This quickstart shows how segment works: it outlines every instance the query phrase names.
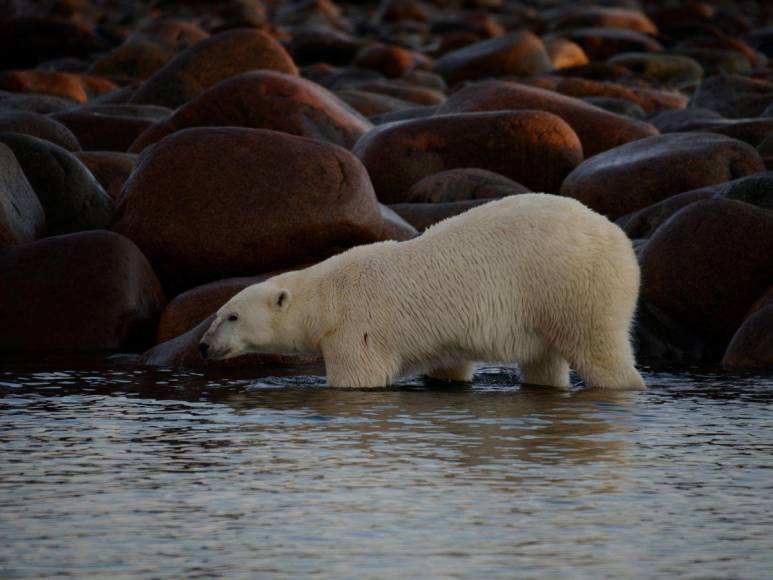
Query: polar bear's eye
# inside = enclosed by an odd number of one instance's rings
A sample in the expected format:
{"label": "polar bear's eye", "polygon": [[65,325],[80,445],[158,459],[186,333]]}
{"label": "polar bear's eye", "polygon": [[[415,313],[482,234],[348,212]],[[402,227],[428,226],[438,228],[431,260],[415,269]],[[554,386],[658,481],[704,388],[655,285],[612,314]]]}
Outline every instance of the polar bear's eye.
{"label": "polar bear's eye", "polygon": [[232,314],[228,317],[228,321],[229,321],[233,322],[238,320],[238,315],[234,314]]}

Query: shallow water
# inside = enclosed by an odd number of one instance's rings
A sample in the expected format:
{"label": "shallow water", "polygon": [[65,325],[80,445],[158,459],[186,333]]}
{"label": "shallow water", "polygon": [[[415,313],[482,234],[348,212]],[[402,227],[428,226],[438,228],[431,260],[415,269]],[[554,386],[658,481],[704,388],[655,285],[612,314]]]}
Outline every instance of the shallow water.
{"label": "shallow water", "polygon": [[640,393],[615,393],[590,389],[560,390],[520,386],[515,369],[487,366],[472,387],[410,381],[395,389],[372,392],[326,389],[318,376],[255,379],[234,373],[170,372],[124,369],[42,371],[22,367],[0,372],[0,575],[7,577],[208,577],[305,576],[368,578],[405,577],[654,577],[739,578],[770,577],[773,564],[773,377],[701,371],[644,372],[651,389]]}

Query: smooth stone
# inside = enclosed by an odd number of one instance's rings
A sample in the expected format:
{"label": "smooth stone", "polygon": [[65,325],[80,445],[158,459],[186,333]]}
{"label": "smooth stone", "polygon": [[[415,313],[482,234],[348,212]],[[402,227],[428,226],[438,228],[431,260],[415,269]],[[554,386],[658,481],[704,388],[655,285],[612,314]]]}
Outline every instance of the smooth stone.
{"label": "smooth stone", "polygon": [[773,286],[771,286],[755,304],[731,340],[722,361],[724,367],[730,369],[773,369]]}
{"label": "smooth stone", "polygon": [[627,100],[638,105],[647,113],[652,113],[659,110],[668,109],[684,109],[690,100],[680,93],[676,92],[654,90],[646,87],[628,86],[613,82],[576,78],[563,78],[556,83],[555,90],[566,95],[579,98],[596,96],[601,97],[609,97]]}
{"label": "smooth stone", "polygon": [[402,203],[413,185],[424,177],[446,170],[467,167],[486,169],[503,175],[539,192],[556,192],[566,175],[582,161],[582,149],[578,138],[569,125],[555,115],[540,111],[499,112],[444,115],[378,126],[360,139],[353,150],[367,168],[377,196],[382,203]]}
{"label": "smooth stone", "polygon": [[318,63],[328,63],[332,65],[349,65],[364,45],[363,41],[342,31],[320,26],[300,26],[292,29],[291,33],[292,37],[287,44],[288,49],[294,61],[300,66]]}
{"label": "smooth stone", "polygon": [[583,97],[582,100],[594,106],[616,114],[640,120],[646,118],[646,112],[640,105],[635,102],[622,98],[599,96],[591,96],[587,97]]}
{"label": "smooth stone", "polygon": [[600,6],[575,6],[569,5],[568,9],[563,9],[560,14],[548,24],[554,30],[561,30],[581,28],[600,28],[627,29],[650,35],[657,35],[658,30],[655,24],[641,11],[623,8]]}
{"label": "smooth stone", "polygon": [[16,245],[34,241],[41,235],[45,227],[45,214],[40,202],[12,150],[0,142],[0,254]]}
{"label": "smooth stone", "polygon": [[742,54],[732,50],[726,50],[706,48],[701,48],[679,47],[670,50],[670,54],[680,55],[688,57],[698,62],[703,69],[705,77],[710,77],[716,75],[733,75],[748,72],[751,68],[748,59]]}
{"label": "smooth stone", "polygon": [[141,134],[155,124],[154,120],[134,116],[110,115],[97,112],[78,110],[72,110],[53,114],[50,118],[64,125],[73,132],[82,148],[86,150],[101,150],[125,152]]}
{"label": "smooth stone", "polygon": [[405,241],[413,238],[418,235],[417,229],[389,207],[383,204],[379,203],[379,207],[382,219],[382,225],[381,238],[399,241]]}
{"label": "smooth stone", "polygon": [[647,121],[653,125],[662,133],[684,132],[690,129],[697,122],[719,119],[723,119],[722,115],[710,109],[689,107],[685,109],[658,111],[647,118]]}
{"label": "smooth stone", "polygon": [[663,51],[662,45],[651,37],[636,31],[622,28],[588,27],[590,28],[575,28],[554,33],[551,37],[563,37],[579,45],[591,61],[605,61],[615,55],[624,52],[659,52]]}
{"label": "smooth stone", "polygon": [[423,86],[400,79],[382,80],[374,80],[355,85],[357,89],[385,95],[418,105],[439,105],[443,103],[446,97],[441,91]]}
{"label": "smooth stone", "polygon": [[531,191],[530,189],[500,174],[477,168],[459,168],[433,174],[423,178],[414,184],[409,191],[405,201],[415,203],[444,203],[477,199],[493,199]]}
{"label": "smooth stone", "polygon": [[118,77],[138,79],[147,79],[168,63],[175,54],[173,50],[148,41],[136,41],[134,42],[127,42],[109,52],[105,53],[92,63],[88,70],[90,74],[111,77]]}
{"label": "smooth stone", "polygon": [[45,235],[65,234],[84,230],[109,228],[112,218],[113,202],[87,168],[70,152],[50,142],[27,135],[8,133],[0,133],[0,141],[11,149],[40,202],[44,210],[46,222]]}
{"label": "smooth stone", "polygon": [[372,92],[353,89],[339,90],[334,93],[337,97],[364,116],[369,117],[397,111],[401,111],[416,108],[416,104],[386,95]]}
{"label": "smooth stone", "polygon": [[399,46],[377,45],[363,47],[357,54],[353,60],[353,65],[365,69],[375,70],[381,73],[388,78],[396,78],[401,77],[415,66],[415,59],[413,53],[409,50]]}
{"label": "smooth stone", "polygon": [[127,180],[137,163],[137,157],[133,154],[110,151],[81,151],[74,154],[81,161],[98,181],[105,191],[113,200],[117,200]]}
{"label": "smooth stone", "polygon": [[557,37],[544,39],[544,44],[554,69],[562,69],[580,66],[588,64],[589,60],[583,49],[578,44],[563,38]]}
{"label": "smooth stone", "polygon": [[758,80],[736,75],[709,77],[701,83],[692,98],[690,103],[691,107],[698,107],[713,110],[727,118],[744,118],[757,117],[769,106],[773,103],[773,82]]}
{"label": "smooth stone", "polygon": [[107,94],[119,89],[119,86],[109,80],[94,76],[79,74],[34,70],[8,70],[0,73],[0,90],[23,93],[34,93],[66,98],[78,103],[83,103],[96,96]]}
{"label": "smooth stone", "polygon": [[369,120],[375,125],[380,125],[394,122],[431,117],[435,114],[438,108],[437,106],[413,106],[409,108],[396,110],[381,114],[369,117]]}
{"label": "smooth stone", "polygon": [[[150,265],[135,244],[123,237],[108,231],[90,231],[47,238],[33,243],[21,245],[0,256],[0,277],[5,281],[0,286],[0,325],[4,330],[0,335],[0,351],[90,351],[141,350],[152,344],[154,331],[165,302],[161,287]],[[19,302],[21,296],[24,300],[22,309]]]}
{"label": "smooth stone", "polygon": [[697,61],[687,56],[663,53],[635,52],[628,52],[612,56],[607,62],[624,66],[638,76],[659,83],[679,86],[697,83],[703,78],[703,69]]}
{"label": "smooth stone", "polygon": [[43,139],[60,146],[70,151],[76,151],[81,149],[78,140],[71,130],[61,123],[41,114],[27,112],[0,112],[0,133],[8,132],[24,134]]}
{"label": "smooth stone", "polygon": [[620,217],[615,221],[626,233],[632,239],[641,239],[648,238],[664,223],[679,210],[686,206],[701,200],[711,198],[713,194],[711,189],[707,187],[681,193],[674,195],[663,200]]}
{"label": "smooth stone", "polygon": [[47,95],[17,93],[5,91],[0,91],[0,111],[7,112],[26,112],[42,114],[44,115],[69,109],[73,107],[75,103],[69,99]]}
{"label": "smooth stone", "polygon": [[630,143],[588,159],[576,168],[566,179],[561,188],[562,195],[577,199],[596,211],[614,220],[626,214],[651,205],[675,194],[727,181],[750,174],[765,171],[764,163],[755,149],[743,142],[719,134],[694,132],[690,133],[673,133],[651,137]]}
{"label": "smooth stone", "polygon": [[469,200],[441,203],[407,203],[391,204],[389,207],[402,217],[406,221],[415,227],[417,230],[422,231],[431,226],[449,217],[460,214],[474,207],[493,201],[489,199],[475,199]]}

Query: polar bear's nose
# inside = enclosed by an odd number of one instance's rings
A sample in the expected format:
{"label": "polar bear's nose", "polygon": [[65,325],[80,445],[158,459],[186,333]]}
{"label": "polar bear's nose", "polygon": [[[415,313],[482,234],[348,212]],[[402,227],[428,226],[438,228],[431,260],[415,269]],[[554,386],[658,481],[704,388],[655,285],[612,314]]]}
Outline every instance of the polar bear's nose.
{"label": "polar bear's nose", "polygon": [[209,347],[208,343],[202,342],[201,342],[198,347],[200,353],[202,357],[206,359],[208,355]]}

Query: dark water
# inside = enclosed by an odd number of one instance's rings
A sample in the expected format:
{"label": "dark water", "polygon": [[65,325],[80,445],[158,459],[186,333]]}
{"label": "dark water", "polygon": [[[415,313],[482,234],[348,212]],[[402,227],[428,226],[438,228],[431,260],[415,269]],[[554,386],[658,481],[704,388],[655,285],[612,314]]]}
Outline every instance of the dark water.
{"label": "dark water", "polygon": [[396,389],[376,392],[330,390],[315,376],[259,379],[237,375],[109,369],[37,372],[28,368],[0,371],[0,575],[11,578],[56,576],[128,578],[307,576],[366,578],[457,577],[770,578],[773,574],[773,377],[703,372],[646,372],[650,389],[642,393],[616,393],[585,389],[568,392],[519,385],[515,369],[488,367],[472,387],[409,382]]}

